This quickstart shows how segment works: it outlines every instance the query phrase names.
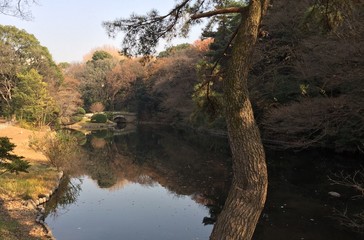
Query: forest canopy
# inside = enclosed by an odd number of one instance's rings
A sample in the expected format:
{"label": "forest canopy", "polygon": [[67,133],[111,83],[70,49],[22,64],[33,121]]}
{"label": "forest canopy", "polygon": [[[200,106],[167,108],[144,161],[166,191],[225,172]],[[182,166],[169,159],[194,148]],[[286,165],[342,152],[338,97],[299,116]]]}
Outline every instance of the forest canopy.
{"label": "forest canopy", "polygon": [[[9,119],[16,119],[26,125],[39,126],[51,124],[55,124],[60,116],[64,115],[64,108],[61,104],[61,101],[55,101],[55,99],[59,100],[63,96],[61,94],[69,83],[68,79],[64,79],[62,71],[53,60],[51,55],[46,47],[42,46],[35,36],[13,26],[6,26],[0,25],[0,92],[1,96],[0,103],[0,107],[2,114]],[[74,94],[77,90],[78,89],[74,89]],[[80,104],[80,102],[75,103]]]}

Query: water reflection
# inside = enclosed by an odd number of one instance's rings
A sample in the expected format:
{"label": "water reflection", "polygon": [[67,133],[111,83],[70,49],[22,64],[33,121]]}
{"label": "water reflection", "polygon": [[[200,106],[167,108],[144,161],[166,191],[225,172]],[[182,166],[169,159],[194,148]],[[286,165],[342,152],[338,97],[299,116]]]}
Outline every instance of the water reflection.
{"label": "water reflection", "polygon": [[[203,226],[213,224],[224,203],[230,184],[231,175],[225,139],[207,139],[201,136],[197,138],[181,131],[176,134],[175,130],[170,129],[156,130],[148,127],[140,128],[132,133],[126,132],[115,135],[109,131],[98,131],[86,136],[87,140],[82,146],[84,156],[78,160],[78,169],[68,169],[71,178],[79,178],[83,179],[81,199],[79,196],[79,188],[75,186],[75,180],[66,179],[57,194],[47,206],[47,222],[54,228],[59,229],[57,221],[62,222],[58,216],[75,211],[72,205],[92,207],[84,197],[85,191],[96,191],[108,198],[112,195],[120,199],[125,198],[126,192],[144,191],[149,193],[143,195],[143,200],[139,205],[144,206],[153,195],[149,190],[162,194],[155,198],[166,199],[164,203],[158,203],[165,206],[155,206],[162,212],[175,211],[180,212],[178,217],[189,215],[188,219],[183,218],[175,227],[168,226],[169,230],[165,229],[163,234],[181,232],[180,239],[186,239],[187,233],[181,231],[194,222],[195,236],[206,240],[212,229]],[[154,212],[151,221],[174,221],[177,216],[163,216],[164,219],[154,219],[159,216]],[[139,211],[131,212],[125,209],[119,214],[129,219],[134,217],[125,214],[139,215]],[[91,182],[96,182],[99,189],[91,190],[84,186],[93,186]],[[150,234],[156,234],[158,227],[150,230]],[[141,199],[127,199],[135,204]],[[155,235],[157,239],[173,239]],[[120,208],[120,202],[115,205],[109,208]],[[66,239],[64,233],[59,233],[62,239]],[[98,196],[90,196],[94,201]],[[83,217],[82,221],[88,221],[87,217]],[[120,232],[120,228],[116,228],[115,232]],[[132,239],[130,234],[126,239]],[[114,221],[123,221],[121,218]],[[197,206],[203,206],[202,210]],[[121,239],[119,237],[110,239]]]}
{"label": "water reflection", "polygon": [[71,180],[69,176],[65,176],[61,182],[58,189],[56,194],[47,202],[46,214],[48,217],[57,218],[66,208],[67,210],[68,205],[72,204],[76,202],[80,194],[81,189],[82,190],[81,186],[84,180],[75,178],[76,179],[72,179]]}
{"label": "water reflection", "polygon": [[[231,182],[231,175],[228,150],[226,140],[206,137],[185,131],[161,128],[140,127],[133,130],[113,132],[109,131],[98,131],[91,134],[79,136],[83,153],[72,169],[68,169],[69,178],[65,178],[58,192],[47,205],[47,221],[58,239],[197,239],[208,239],[214,224],[224,204]],[[268,152],[269,189],[267,201],[253,238],[257,240],[306,239],[316,239],[321,240],[362,239],[362,235],[347,231],[332,218],[334,209],[344,209],[348,206],[363,209],[359,201],[353,201],[349,198],[331,198],[327,193],[334,190],[327,177],[332,172],[338,172],[348,160],[341,161],[334,156],[317,153],[308,155],[301,154]]]}
{"label": "water reflection", "polygon": [[102,147],[93,144],[96,138],[99,142],[99,135],[89,135],[88,148],[88,159],[84,166],[85,171],[84,175],[88,175],[98,182],[99,186],[114,189],[121,185],[125,184],[125,181],[134,183],[147,184],[158,183],[172,192],[179,195],[220,196],[224,199],[224,195],[229,187],[230,170],[226,160],[226,155],[215,151],[206,151],[206,148],[201,148],[201,144],[210,147],[217,144],[215,141],[208,142],[204,142],[197,145],[189,141],[188,137],[174,134],[171,130],[158,131],[158,133],[148,128],[139,128],[136,133],[122,136],[115,136],[104,134]]}
{"label": "water reflection", "polygon": [[[326,152],[314,151],[316,152],[303,152],[299,153],[285,152],[267,152],[268,160],[269,186],[267,200],[253,239],[257,240],[306,239],[324,240],[363,239],[363,235],[355,233],[346,229],[333,218],[337,207],[354,207],[362,209],[362,202],[351,199],[352,194],[343,188],[333,186],[327,177],[334,172],[340,171],[344,169],[351,171],[358,167],[358,162],[348,155],[331,154]],[[344,195],[340,198],[336,198],[329,195],[329,191],[338,191]]]}
{"label": "water reflection", "polygon": [[53,232],[58,239],[65,239],[69,240],[78,239],[96,240],[101,239],[126,239],[130,240],[149,239],[175,239],[179,240],[190,239],[208,239],[212,226],[202,226],[201,220],[206,212],[206,208],[196,204],[187,196],[178,196],[171,194],[164,188],[158,184],[152,187],[148,187],[140,184],[128,184],[118,191],[111,191],[97,187],[95,182],[87,177],[83,178],[82,192],[76,204],[68,205],[67,209],[62,209],[57,219],[47,218],[47,222],[52,228]]}

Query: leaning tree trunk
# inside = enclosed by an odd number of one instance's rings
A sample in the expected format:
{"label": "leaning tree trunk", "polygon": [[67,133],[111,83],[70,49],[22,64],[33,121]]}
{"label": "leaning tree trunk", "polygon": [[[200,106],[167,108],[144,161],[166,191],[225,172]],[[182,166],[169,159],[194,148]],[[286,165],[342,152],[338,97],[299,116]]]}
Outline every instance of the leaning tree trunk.
{"label": "leaning tree trunk", "polygon": [[233,181],[224,208],[219,216],[212,233],[210,239],[217,240],[229,239],[234,240],[248,240],[252,238],[257,223],[265,202],[268,183],[264,149],[261,140],[259,130],[255,122],[247,88],[247,79],[254,47],[262,14],[262,4],[260,0],[252,0],[246,12],[242,13],[242,21],[235,39],[229,66],[224,82],[225,111],[230,145],[232,153],[233,165]]}

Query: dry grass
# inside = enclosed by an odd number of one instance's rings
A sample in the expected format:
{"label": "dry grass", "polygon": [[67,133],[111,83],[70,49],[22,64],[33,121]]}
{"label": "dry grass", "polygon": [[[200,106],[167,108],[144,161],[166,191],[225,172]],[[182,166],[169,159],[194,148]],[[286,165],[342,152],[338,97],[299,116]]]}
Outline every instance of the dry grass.
{"label": "dry grass", "polygon": [[45,239],[45,233],[42,227],[36,224],[35,219],[37,211],[22,204],[22,199],[37,199],[39,194],[44,194],[49,192],[57,183],[57,173],[56,169],[50,166],[46,157],[42,154],[33,150],[29,146],[29,137],[34,134],[40,137],[44,136],[46,132],[36,132],[18,127],[0,124],[0,137],[8,137],[16,146],[14,153],[20,156],[24,156],[26,160],[30,162],[31,166],[28,173],[22,173],[18,175],[7,173],[0,176],[0,240],[25,239]]}
{"label": "dry grass", "polygon": [[9,137],[11,142],[15,143],[14,153],[21,156],[24,156],[26,160],[30,162],[31,166],[29,169],[29,173],[21,173],[18,175],[8,173],[0,176],[0,194],[4,194],[13,198],[30,199],[36,199],[40,193],[41,194],[48,193],[56,183],[57,185],[56,179],[57,173],[56,169],[50,166],[46,158],[43,154],[36,152],[29,147],[29,137],[35,134],[39,137],[45,136],[45,132],[37,132],[13,126],[7,126],[7,127],[0,129],[0,137]]}
{"label": "dry grass", "polygon": [[3,175],[0,179],[0,193],[8,195],[13,198],[30,199],[36,200],[39,194],[44,194],[49,192],[57,183],[57,173],[56,169],[47,165],[38,163],[31,166],[28,173],[22,173],[18,175],[11,174],[7,174]]}

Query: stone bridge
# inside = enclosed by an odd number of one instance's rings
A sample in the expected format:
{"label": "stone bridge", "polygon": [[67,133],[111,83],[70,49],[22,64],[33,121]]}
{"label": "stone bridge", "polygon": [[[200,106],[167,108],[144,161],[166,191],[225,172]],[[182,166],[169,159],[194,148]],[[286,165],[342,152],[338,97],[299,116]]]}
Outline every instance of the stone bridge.
{"label": "stone bridge", "polygon": [[137,118],[135,113],[125,112],[112,112],[113,116],[113,121],[117,123],[127,123],[136,122]]}

